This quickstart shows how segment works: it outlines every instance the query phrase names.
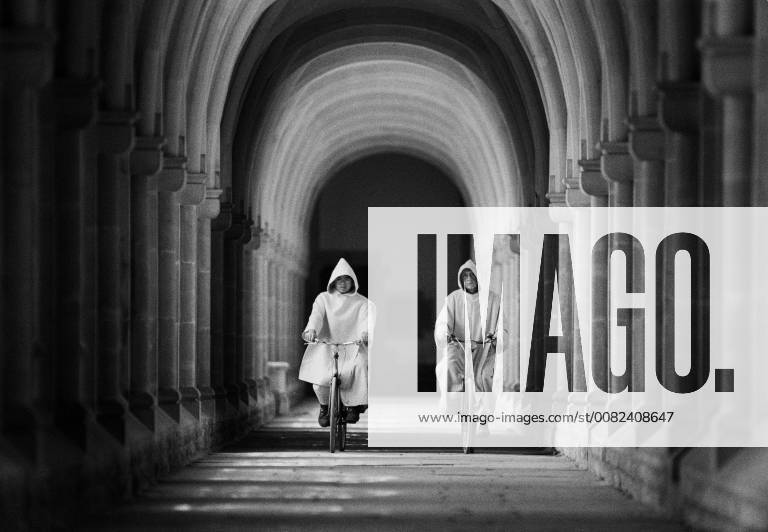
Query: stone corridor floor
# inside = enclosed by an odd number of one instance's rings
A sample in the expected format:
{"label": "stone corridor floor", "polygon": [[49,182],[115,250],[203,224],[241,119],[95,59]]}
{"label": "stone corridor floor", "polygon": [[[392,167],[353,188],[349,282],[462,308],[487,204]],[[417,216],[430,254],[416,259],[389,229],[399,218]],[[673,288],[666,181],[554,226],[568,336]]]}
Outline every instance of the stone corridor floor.
{"label": "stone corridor floor", "polygon": [[353,429],[347,452],[331,454],[327,452],[327,430],[316,426],[317,407],[311,402],[297,406],[291,415],[280,417],[236,444],[212,454],[171,475],[133,501],[116,508],[107,516],[97,517],[79,529],[129,531],[162,530],[226,531],[243,530],[580,530],[664,531],[685,530],[681,525],[632,500],[563,457],[526,452],[503,452],[497,449],[464,456],[459,450],[415,451],[367,449],[365,418]]}

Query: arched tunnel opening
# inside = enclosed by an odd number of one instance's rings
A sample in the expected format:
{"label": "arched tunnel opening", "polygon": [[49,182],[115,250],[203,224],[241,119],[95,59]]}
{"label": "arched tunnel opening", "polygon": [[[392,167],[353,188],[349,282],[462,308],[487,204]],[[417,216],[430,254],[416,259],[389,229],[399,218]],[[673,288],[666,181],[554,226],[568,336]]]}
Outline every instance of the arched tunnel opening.
{"label": "arched tunnel opening", "polygon": [[[312,213],[310,244],[310,268],[307,281],[307,294],[314,294],[325,289],[330,273],[340,257],[346,257],[356,270],[361,286],[361,291],[367,294],[367,259],[368,219],[367,208],[372,207],[464,207],[466,203],[460,191],[446,171],[420,157],[394,152],[369,155],[342,166],[321,189]],[[393,249],[393,261],[398,259]]]}
{"label": "arched tunnel opening", "polygon": [[[466,201],[449,172],[422,157],[399,152],[380,152],[360,158],[339,168],[320,191],[312,215],[310,243],[310,267],[306,285],[306,307],[303,317],[306,322],[314,296],[325,290],[331,273],[338,260],[343,257],[353,266],[359,281],[361,293],[368,295],[368,207],[465,207]],[[429,326],[430,319],[434,323],[434,312],[428,318],[419,320],[418,341],[428,344],[433,351],[433,328]],[[435,295],[431,294],[419,305],[422,310],[436,307]],[[420,379],[430,381],[430,368],[419,368]],[[397,250],[393,250],[391,260],[398,260]],[[452,266],[460,257],[450,257]],[[469,246],[465,245],[463,251],[469,254]],[[435,272],[430,271],[433,284]]]}

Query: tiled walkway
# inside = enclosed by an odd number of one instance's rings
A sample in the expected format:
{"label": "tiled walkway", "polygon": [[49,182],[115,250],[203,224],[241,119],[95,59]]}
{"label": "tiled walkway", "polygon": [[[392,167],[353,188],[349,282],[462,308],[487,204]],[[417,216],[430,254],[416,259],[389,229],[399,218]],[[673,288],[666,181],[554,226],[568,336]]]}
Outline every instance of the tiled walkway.
{"label": "tiled walkway", "polygon": [[91,523],[86,530],[436,530],[641,530],[670,531],[684,528],[627,497],[562,457],[537,454],[512,454],[498,451],[464,455],[460,451],[412,452],[369,450],[366,445],[365,416],[353,430],[347,452],[331,454],[327,451],[327,430],[316,427],[316,406],[307,402],[226,450],[211,455],[170,476],[136,500]]}

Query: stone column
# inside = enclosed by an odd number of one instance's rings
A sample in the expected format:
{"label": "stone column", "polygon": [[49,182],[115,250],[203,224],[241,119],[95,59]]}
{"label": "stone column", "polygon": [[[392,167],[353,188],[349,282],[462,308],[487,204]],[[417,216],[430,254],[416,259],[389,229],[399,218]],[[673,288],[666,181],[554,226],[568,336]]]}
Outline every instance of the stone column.
{"label": "stone column", "polygon": [[731,27],[727,21],[719,21],[720,36],[706,38],[701,42],[702,56],[702,82],[709,93],[720,100],[722,105],[721,157],[722,163],[722,198],[724,206],[746,206],[750,204],[752,167],[752,143],[753,39],[749,36],[731,34],[739,29]]}
{"label": "stone column", "polygon": [[157,401],[158,325],[158,188],[157,175],[162,170],[164,138],[159,137],[139,137],[131,157],[132,186],[131,191],[131,287],[131,339],[132,353],[130,365],[130,386],[128,396],[131,413],[150,430],[155,429],[155,409]]}
{"label": "stone column", "polygon": [[278,355],[277,328],[277,267],[275,253],[276,238],[270,234],[267,246],[267,259],[268,263],[267,270],[267,292],[268,296],[267,305],[267,311],[268,321],[267,325],[268,347],[267,361],[275,361],[279,360]]}
{"label": "stone column", "polygon": [[215,395],[211,372],[211,346],[212,342],[211,327],[212,297],[212,268],[211,264],[212,254],[212,220],[218,217],[220,212],[220,197],[223,191],[219,189],[207,189],[206,198],[198,209],[197,242],[197,308],[196,349],[197,353],[196,376],[197,388],[200,392],[201,410],[203,416],[210,419],[215,414],[214,401]]}
{"label": "stone column", "polygon": [[768,2],[756,2],[754,59],[753,66],[755,91],[753,95],[754,121],[754,130],[753,145],[757,148],[753,150],[752,178],[752,191],[753,205],[760,206],[768,206],[768,182],[765,178],[768,173],[768,149],[756,149],[760,146],[768,146]]}
{"label": "stone column", "polygon": [[607,180],[609,187],[609,206],[631,207],[633,203],[633,185],[634,169],[627,142],[615,142],[605,141],[600,143],[599,147],[601,151],[600,166],[603,177]]}
{"label": "stone column", "polygon": [[241,409],[241,402],[248,405],[248,390],[247,385],[243,380],[242,323],[242,263],[243,243],[250,240],[250,222],[242,213],[234,213],[231,226],[224,234],[224,311],[223,315],[224,333],[224,383],[229,401],[234,407]]}
{"label": "stone column", "polygon": [[276,327],[277,347],[276,360],[287,362],[287,348],[286,344],[287,324],[287,301],[289,290],[287,271],[287,266],[285,260],[285,247],[282,241],[278,240],[275,253],[276,267],[275,273],[276,291],[275,303]]}
{"label": "stone column", "polygon": [[659,4],[659,63],[660,67],[658,113],[659,122],[665,132],[665,174],[664,201],[666,206],[695,206],[698,201],[698,155],[699,89],[697,79],[697,52],[695,44],[699,30],[700,3],[663,0]]}
{"label": "stone column", "polygon": [[224,324],[225,306],[225,275],[224,266],[225,244],[225,234],[232,226],[233,219],[231,203],[225,201],[220,204],[220,214],[212,221],[211,226],[212,231],[211,236],[211,385],[214,389],[215,409],[216,422],[224,420],[227,415],[227,394],[225,386],[224,360],[225,346]]}
{"label": "stone column", "polygon": [[664,206],[664,175],[665,147],[664,132],[661,127],[656,116],[638,116],[630,118],[629,123],[630,130],[628,145],[630,154],[635,162],[633,200],[634,206]]}
{"label": "stone column", "polygon": [[268,377],[266,367],[268,359],[269,337],[269,315],[268,300],[269,282],[268,277],[269,265],[267,249],[268,238],[261,227],[258,228],[260,244],[254,255],[255,269],[253,273],[255,288],[255,328],[254,332],[255,354],[254,366],[257,384],[257,395],[262,406],[267,399]]}
{"label": "stone column", "polygon": [[85,223],[85,192],[87,185],[86,158],[84,152],[87,148],[85,131],[93,127],[97,114],[99,84],[92,80],[67,80],[54,81],[57,128],[55,162],[57,173],[55,192],[57,199],[57,222],[55,236],[58,260],[58,289],[57,316],[59,349],[54,364],[56,402],[54,416],[56,426],[81,448],[85,448],[87,440],[87,429],[93,414],[88,408],[84,390],[85,369],[89,355],[84,330],[87,313],[84,307],[86,286],[92,281],[85,274],[84,262],[87,243]]}
{"label": "stone column", "polygon": [[36,239],[39,220],[40,171],[38,161],[41,154],[40,136],[39,91],[51,78],[53,70],[53,35],[42,29],[17,29],[5,31],[0,47],[0,59],[4,66],[0,71],[2,145],[0,155],[0,177],[3,187],[0,257],[2,292],[0,303],[2,309],[0,362],[2,371],[0,397],[0,423],[5,434],[12,444],[28,458],[35,459],[40,441],[36,431],[38,422],[34,409],[36,396],[35,359],[39,332],[37,290],[41,271]]}
{"label": "stone column", "polygon": [[253,278],[252,249],[258,246],[258,238],[252,230],[252,221],[243,216],[243,232],[237,242],[233,242],[232,259],[236,267],[236,277],[237,311],[235,315],[237,320],[235,333],[236,337],[235,351],[236,355],[236,378],[239,398],[242,403],[248,406],[249,414],[257,399],[255,382],[253,378],[253,369],[252,347],[254,311],[253,300],[254,283]]}
{"label": "stone column", "polygon": [[258,403],[258,380],[260,376],[259,359],[259,347],[258,343],[259,333],[260,310],[258,305],[259,291],[259,263],[260,229],[256,228],[252,232],[250,241],[243,247],[243,320],[242,343],[244,378],[249,398]]}
{"label": "stone column", "polygon": [[196,370],[197,285],[198,235],[197,227],[198,219],[198,207],[205,199],[207,174],[187,174],[185,187],[179,196],[180,206],[180,282],[179,305],[179,381],[182,406],[198,420],[200,416],[200,392],[196,386],[197,377]]}
{"label": "stone column", "polygon": [[[719,121],[721,126],[719,153],[721,164],[721,197],[723,206],[734,207],[744,207],[752,204],[753,148],[765,151],[765,146],[753,144],[753,96],[755,77],[754,63],[753,10],[760,3],[747,0],[731,0],[727,2],[709,2],[708,18],[705,26],[710,34],[699,43],[702,54],[701,75],[704,88],[720,105]],[[743,413],[736,410],[731,402],[722,402],[713,419],[719,431],[736,432],[743,429],[736,421]],[[720,270],[725,278],[733,277],[735,269],[728,259],[739,245],[734,238],[725,238],[721,257],[712,257],[713,262],[720,261]],[[754,228],[746,234],[740,233],[741,241],[750,241],[762,246],[762,228]],[[752,270],[761,271],[765,266],[754,258],[737,269],[748,277]],[[720,226],[723,235],[731,235],[743,228],[736,228],[730,217],[725,216]],[[727,351],[731,347],[723,342],[711,346],[715,350]],[[752,387],[753,375],[742,375],[744,386]],[[718,293],[713,290],[712,302],[730,295],[726,293]],[[751,326],[763,327],[762,320],[752,320]],[[718,450],[715,456],[722,456],[723,450]],[[750,315],[749,308],[745,308],[745,314]],[[765,181],[765,176],[757,176],[761,180]]]}
{"label": "stone column", "polygon": [[161,409],[173,420],[178,423],[180,419],[179,360],[179,310],[180,288],[180,196],[186,184],[186,157],[166,157],[163,169],[159,176],[158,187],[158,247],[159,253],[158,354],[158,402]]}
{"label": "stone column", "polygon": [[700,112],[702,101],[698,82],[678,81],[666,81],[659,84],[658,116],[665,133],[665,206],[696,206],[699,202],[699,182],[698,153]]}
{"label": "stone column", "polygon": [[123,443],[125,436],[125,413],[128,405],[123,396],[121,373],[122,338],[121,249],[120,243],[121,233],[120,207],[123,200],[120,196],[121,185],[120,180],[128,179],[125,156],[133,149],[135,140],[134,131],[135,114],[121,111],[102,111],[99,116],[98,125],[99,148],[97,194],[98,250],[97,289],[98,295],[97,362],[97,390],[98,404],[97,419],[114,437]]}
{"label": "stone column", "polygon": [[599,207],[608,206],[608,199],[609,191],[608,184],[603,177],[601,170],[601,159],[583,159],[578,162],[581,170],[580,181],[580,185],[583,192],[589,196],[590,204],[593,207]]}
{"label": "stone column", "polygon": [[[613,192],[612,206],[623,207],[633,207],[633,184],[635,164],[629,152],[629,146],[627,142],[602,142],[600,146],[602,154],[601,161],[601,170]],[[637,271],[632,269],[633,258],[630,252],[626,257],[629,274],[633,281],[633,286],[640,286],[645,275],[645,271]],[[644,345],[644,338],[634,337],[633,352],[642,352]],[[606,296],[610,301],[611,277],[606,269],[604,277],[606,289]],[[633,361],[636,365],[634,371],[641,374],[645,371],[643,361],[636,356]],[[608,247],[604,252],[605,260],[610,262],[610,242]],[[609,317],[609,325],[616,320],[615,313]],[[606,369],[610,374],[610,358]],[[610,334],[608,340],[609,349],[611,345]],[[610,312],[614,312],[609,305]],[[610,263],[606,262],[607,269]]]}
{"label": "stone column", "polygon": [[548,193],[547,196],[550,201],[550,207],[586,207],[590,205],[590,201],[589,196],[581,189],[580,178],[571,176],[563,179],[563,183],[566,190],[562,193]]}
{"label": "stone column", "polygon": [[290,362],[293,369],[293,377],[297,376],[299,367],[303,353],[300,335],[303,324],[300,323],[301,310],[299,298],[300,288],[300,278],[296,255],[292,253],[290,258],[291,262],[290,276],[291,284],[291,296],[288,309],[289,315],[288,343],[290,354]]}
{"label": "stone column", "polygon": [[[628,187],[614,183],[606,177],[603,166],[605,161],[608,165],[614,161],[611,157],[613,150],[617,148],[616,143],[611,143],[606,141],[598,145],[602,156],[598,159],[580,160],[579,164],[581,171],[581,188],[589,198],[590,206],[595,207],[609,206],[609,201],[613,206],[631,193],[626,192]],[[593,257],[599,257],[598,267],[592,274],[593,283],[591,289],[591,299],[588,304],[592,305],[597,302],[604,302],[609,300],[609,293],[608,263],[609,249],[606,241],[599,241],[594,247],[591,254],[581,260],[593,260]],[[611,320],[609,316],[602,317],[592,316],[592,322],[591,327],[593,344],[609,344]],[[599,210],[590,212],[590,218],[596,222],[606,217],[608,213]],[[588,396],[589,403],[593,403],[599,399]],[[592,228],[593,238],[600,236],[595,234]],[[578,312],[574,306],[574,317]],[[576,398],[576,404],[580,404],[580,399]],[[611,154],[606,157],[606,150]],[[610,195],[612,188],[615,194]]]}

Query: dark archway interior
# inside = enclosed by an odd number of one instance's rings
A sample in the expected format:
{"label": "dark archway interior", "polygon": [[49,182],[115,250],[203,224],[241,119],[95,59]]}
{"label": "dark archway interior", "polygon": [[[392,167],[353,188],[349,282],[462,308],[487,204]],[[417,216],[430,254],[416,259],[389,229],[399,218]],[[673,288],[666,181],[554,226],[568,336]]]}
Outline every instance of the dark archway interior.
{"label": "dark archway interior", "polygon": [[[340,257],[346,258],[354,268],[359,280],[361,293],[367,294],[368,207],[460,207],[466,205],[459,190],[448,175],[438,167],[420,158],[401,153],[379,153],[356,160],[337,171],[320,192],[312,217],[310,270],[307,282],[307,296],[306,315],[310,312],[312,298],[325,289],[333,268]],[[420,293],[418,341],[433,354],[427,368],[419,368],[419,379],[425,386],[434,385],[434,350],[433,331],[436,303],[434,293]],[[466,259],[471,250],[470,242],[462,242],[465,253],[448,259],[453,270]],[[428,277],[426,285],[435,286],[435,268],[426,268]],[[455,280],[448,289],[455,289]],[[398,256],[393,252],[393,261]],[[452,280],[456,275],[448,275]]]}
{"label": "dark archway interior", "polygon": [[449,176],[437,166],[418,157],[401,153],[378,153],[357,160],[339,169],[324,186],[315,205],[311,226],[311,243],[310,270],[307,282],[307,298],[309,303],[316,294],[325,288],[332,270],[340,257],[346,258],[354,268],[359,280],[361,293],[367,294],[367,231],[367,207],[465,207],[465,202],[459,190]]}

